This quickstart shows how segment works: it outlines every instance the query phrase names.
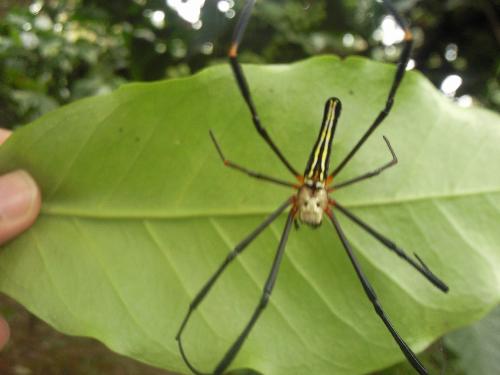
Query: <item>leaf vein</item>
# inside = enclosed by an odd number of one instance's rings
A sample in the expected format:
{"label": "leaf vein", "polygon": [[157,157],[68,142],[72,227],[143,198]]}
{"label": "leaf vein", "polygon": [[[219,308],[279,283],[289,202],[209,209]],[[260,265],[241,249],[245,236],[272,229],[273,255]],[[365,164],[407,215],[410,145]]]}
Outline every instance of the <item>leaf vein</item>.
{"label": "leaf vein", "polygon": [[131,320],[136,327],[145,334],[145,336],[152,340],[156,345],[158,345],[170,353],[175,353],[162,342],[157,340],[154,336],[149,333],[144,326],[143,327],[132,312],[125,299],[120,292],[118,286],[114,283],[112,278],[104,265],[101,260],[98,254],[93,251],[94,246],[91,237],[87,235],[82,227],[77,220],[73,220],[74,227],[79,233],[82,239],[84,239],[91,245],[86,248],[94,253],[93,259],[96,259],[96,262],[102,270],[103,274],[108,281],[112,291],[113,291],[117,298],[119,302],[124,308],[125,313],[131,318]]}
{"label": "leaf vein", "polygon": [[[193,300],[192,296],[185,285],[181,276],[175,267],[172,265],[173,263],[165,250],[161,242],[155,233],[155,232],[149,223],[145,220],[142,222],[146,232],[151,239],[153,243],[157,249],[163,257],[168,266],[172,271],[172,272],[179,281],[179,282],[191,302]],[[198,312],[202,319],[215,336],[222,338],[217,331],[209,322],[207,318],[203,313],[201,309],[199,309]]]}

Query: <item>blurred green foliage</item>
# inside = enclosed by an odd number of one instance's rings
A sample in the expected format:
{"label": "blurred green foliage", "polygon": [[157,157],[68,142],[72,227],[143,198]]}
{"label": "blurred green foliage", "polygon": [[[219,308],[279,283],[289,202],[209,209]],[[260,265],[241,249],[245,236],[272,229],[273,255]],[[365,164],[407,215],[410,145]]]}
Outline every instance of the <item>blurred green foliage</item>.
{"label": "blurred green foliage", "polygon": [[[2,4],[0,26],[0,127],[11,127],[26,123],[53,108],[81,97],[109,92],[125,81],[152,80],[188,75],[210,64],[223,62],[231,35],[235,15],[244,1],[222,0],[205,0],[201,15],[202,24],[183,20],[174,9],[174,4],[203,3],[195,0],[129,0],[119,1],[85,0],[45,1],[37,0],[23,5],[13,1]],[[370,0],[274,0],[258,2],[242,48],[241,60],[260,63],[289,62],[320,53],[332,53],[344,56],[355,53],[366,55],[379,60],[396,61],[399,51],[397,46],[385,46],[374,38],[385,12],[378,2]],[[417,67],[438,86],[449,74],[459,74],[464,82],[455,95],[469,94],[487,107],[500,109],[500,59],[499,55],[500,29],[495,8],[499,0],[399,0],[394,2],[409,19],[416,36],[416,46],[413,55]]]}

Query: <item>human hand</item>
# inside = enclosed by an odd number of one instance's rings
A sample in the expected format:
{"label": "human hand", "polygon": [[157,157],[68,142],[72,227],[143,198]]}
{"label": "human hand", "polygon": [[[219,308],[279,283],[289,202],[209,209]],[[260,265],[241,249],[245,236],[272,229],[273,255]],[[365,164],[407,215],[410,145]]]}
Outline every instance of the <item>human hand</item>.
{"label": "human hand", "polygon": [[[39,212],[41,203],[41,195],[39,189],[31,176],[23,170],[17,170],[0,176],[0,246],[16,236],[33,224]],[[0,316],[0,350],[4,347],[8,340],[10,335],[9,327],[6,321]],[[12,134],[6,130],[0,129],[0,145]]]}

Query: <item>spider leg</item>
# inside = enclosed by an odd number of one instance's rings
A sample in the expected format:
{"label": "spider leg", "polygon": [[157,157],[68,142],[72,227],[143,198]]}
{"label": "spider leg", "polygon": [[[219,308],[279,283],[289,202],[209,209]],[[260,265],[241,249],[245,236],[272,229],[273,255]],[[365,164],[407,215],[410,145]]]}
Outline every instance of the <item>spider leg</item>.
{"label": "spider leg", "polygon": [[388,115],[393,105],[395,95],[403,78],[409,60],[413,42],[413,36],[406,21],[401,17],[392,4],[390,0],[383,0],[384,5],[388,11],[394,18],[397,23],[404,31],[404,45],[396,71],[393,80],[392,85],[386,100],[386,103],[383,109],[378,115],[368,129],[352,149],[337,167],[333,171],[330,176],[332,178],[338,174],[356,153],[373,132],[382,122]]}
{"label": "spider leg", "polygon": [[232,345],[214,371],[214,375],[221,375],[231,363],[239,351],[254,325],[267,305],[277,278],[277,276],[284,252],[286,244],[295,215],[295,211],[293,208],[289,214],[278,247],[269,275],[266,281],[260,301],[245,328]]}
{"label": "spider leg", "polygon": [[[181,355],[186,364],[195,375],[204,375],[206,374],[197,370],[188,359],[182,344],[182,334],[193,312],[204,299],[215,283],[229,264],[241,253],[245,250],[248,245],[269,225],[292,203],[292,199],[289,198],[263,221],[263,222],[242,241],[229,253],[224,261],[196,295],[190,304],[188,311],[183,320],[176,337]],[[226,363],[224,368],[227,367],[236,353],[235,353]]]}
{"label": "spider leg", "polygon": [[353,184],[378,175],[383,171],[397,164],[398,160],[396,155],[392,148],[388,139],[383,135],[384,142],[385,141],[392,156],[391,160],[382,166],[372,171],[366,173],[357,177],[351,179],[334,185],[329,191],[337,190],[343,187]]}
{"label": "spider leg", "polygon": [[337,202],[335,202],[335,207],[339,209],[343,214],[366,231],[381,243],[411,265],[425,277],[435,286],[443,292],[447,292],[449,288],[446,284],[430,271],[430,270],[422,260],[414,252],[414,255],[418,262],[411,258],[404,250],[399,248],[396,244],[378,232],[351,212]]}
{"label": "spider leg", "polygon": [[236,25],[228,55],[231,67],[241,93],[250,111],[254,125],[259,134],[266,142],[290,172],[296,177],[300,176],[296,169],[291,165],[273,141],[265,129],[262,125],[252,98],[247,81],[242,68],[237,59],[239,45],[243,37],[255,2],[255,0],[247,0]]}
{"label": "spider leg", "polygon": [[253,171],[239,165],[225,158],[221,148],[212,131],[210,129],[209,133],[220,157],[225,165],[231,168],[235,169],[255,178],[288,187],[297,188],[297,185],[286,181],[262,174],[258,172]]}
{"label": "spider leg", "polygon": [[427,371],[411,349],[396,331],[389,320],[379,302],[376,294],[365,275],[351,247],[332,210],[328,210],[327,213],[343,245],[359,279],[365,292],[372,304],[376,312],[382,320],[405,356],[417,372],[421,375],[428,375]]}

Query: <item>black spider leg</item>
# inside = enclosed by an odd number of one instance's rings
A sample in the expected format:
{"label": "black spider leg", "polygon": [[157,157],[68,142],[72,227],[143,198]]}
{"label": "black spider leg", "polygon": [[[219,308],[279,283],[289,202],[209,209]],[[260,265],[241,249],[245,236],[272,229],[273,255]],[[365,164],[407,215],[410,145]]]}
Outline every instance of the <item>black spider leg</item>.
{"label": "black spider leg", "polygon": [[450,289],[446,284],[435,275],[432,272],[415,252],[414,255],[418,262],[408,256],[404,250],[399,248],[396,244],[378,232],[347,209],[337,202],[336,201],[334,207],[338,208],[343,214],[366,231],[381,243],[411,265],[425,277],[435,286],[442,291],[446,292]]}
{"label": "black spider leg", "polygon": [[221,148],[212,131],[213,130],[209,130],[210,136],[216,148],[218,153],[224,164],[224,165],[242,172],[254,178],[270,182],[284,186],[295,188],[297,187],[295,184],[270,176],[265,175],[258,172],[253,171],[239,165],[225,158]]}
{"label": "black spider leg", "polygon": [[295,214],[295,210],[293,208],[289,213],[279,244],[278,249],[276,254],[268,277],[266,281],[260,301],[245,328],[240,335],[235,341],[224,357],[214,371],[214,375],[221,375],[234,359],[250,332],[256,322],[267,305],[277,278],[278,273],[284,252],[286,243],[288,238]]}
{"label": "black spider leg", "polygon": [[[181,336],[193,312],[204,299],[215,283],[229,264],[241,253],[245,250],[248,245],[270,224],[292,203],[292,199],[289,198],[270,215],[253,231],[244,239],[229,253],[224,261],[196,295],[190,304],[188,311],[182,322],[176,337],[181,355],[186,364],[195,375],[206,375],[195,368],[188,359],[183,347]],[[224,365],[229,365],[230,361]]]}
{"label": "black spider leg", "polygon": [[330,176],[332,178],[336,176],[344,167],[356,153],[373,132],[382,122],[388,115],[393,105],[395,95],[404,76],[407,65],[409,60],[413,42],[413,36],[406,22],[398,13],[390,1],[391,0],[383,0],[384,5],[388,11],[395,19],[398,25],[403,29],[405,34],[404,39],[404,45],[394,77],[392,85],[388,95],[384,109],[380,112],[372,124],[352,149],[337,167],[333,171]]}
{"label": "black spider leg", "polygon": [[243,37],[255,2],[255,0],[247,0],[235,28],[230,48],[228,52],[230,64],[241,93],[251,113],[252,119],[256,129],[261,136],[267,143],[291,173],[295,176],[300,176],[296,169],[291,165],[278,148],[262,125],[252,98],[247,81],[243,72],[243,70],[237,59],[239,45]]}
{"label": "black spider leg", "polygon": [[405,356],[417,372],[421,375],[428,375],[427,371],[410,348],[396,331],[389,320],[379,302],[376,294],[365,275],[349,243],[346,238],[344,233],[339,224],[335,215],[331,209],[327,213],[343,245],[366,294],[373,305],[376,312],[382,320]]}
{"label": "black spider leg", "polygon": [[383,138],[392,156],[392,160],[388,162],[375,170],[371,171],[359,176],[337,184],[334,184],[330,191],[337,190],[344,187],[364,180],[370,178],[374,177],[378,175],[385,170],[397,164],[398,160],[396,155],[388,139],[384,135]]}

